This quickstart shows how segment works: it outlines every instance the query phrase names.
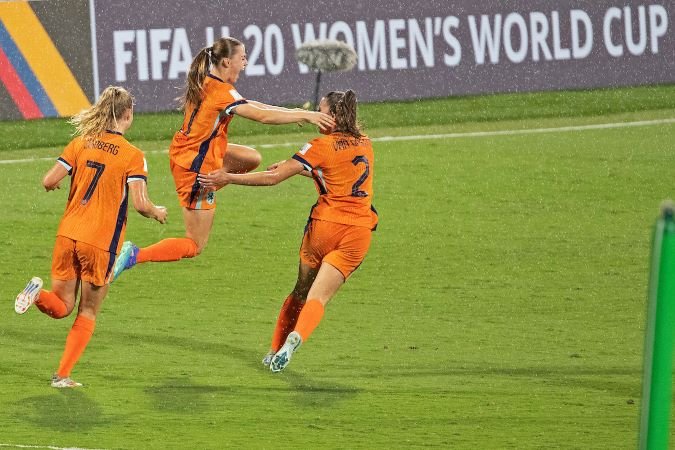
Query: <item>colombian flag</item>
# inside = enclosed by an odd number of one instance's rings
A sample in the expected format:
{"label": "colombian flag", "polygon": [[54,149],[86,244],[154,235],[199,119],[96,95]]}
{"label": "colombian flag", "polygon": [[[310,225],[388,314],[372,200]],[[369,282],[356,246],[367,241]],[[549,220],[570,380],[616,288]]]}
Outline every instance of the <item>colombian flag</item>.
{"label": "colombian flag", "polygon": [[27,119],[34,118],[64,116],[72,115],[89,106],[90,102],[32,9],[27,2],[20,1],[0,2],[0,80],[23,117]]}

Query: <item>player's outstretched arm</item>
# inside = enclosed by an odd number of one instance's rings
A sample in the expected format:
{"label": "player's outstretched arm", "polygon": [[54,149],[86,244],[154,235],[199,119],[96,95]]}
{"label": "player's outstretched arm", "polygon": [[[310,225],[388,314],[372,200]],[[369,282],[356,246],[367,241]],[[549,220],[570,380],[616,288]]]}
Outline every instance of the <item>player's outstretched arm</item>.
{"label": "player's outstretched arm", "polygon": [[280,163],[271,170],[241,174],[235,174],[229,173],[221,169],[205,174],[198,175],[198,179],[201,186],[207,189],[215,190],[227,184],[232,184],[254,186],[270,186],[278,184],[294,175],[298,174],[305,170],[303,165],[299,162],[293,159],[289,159]]}
{"label": "player's outstretched arm", "polygon": [[167,215],[166,207],[154,205],[148,196],[147,185],[144,180],[130,181],[128,185],[131,196],[133,206],[139,213],[145,217],[154,219],[163,224],[166,223]]}
{"label": "player's outstretched arm", "polygon": [[[278,162],[277,162],[267,167],[266,171],[271,171],[273,170],[281,164],[285,162],[287,160],[283,160]],[[312,178],[312,175],[310,171],[305,169],[301,173],[300,171],[300,175],[307,177]]]}
{"label": "player's outstretched arm", "polygon": [[266,124],[312,123],[325,130],[330,129],[335,126],[334,120],[330,115],[318,112],[301,110],[286,110],[262,108],[250,103],[238,105],[234,110],[236,114],[251,120]]}
{"label": "player's outstretched arm", "polygon": [[259,108],[264,109],[268,109],[282,111],[290,112],[293,111],[303,111],[303,109],[297,108],[287,108],[279,106],[266,104],[258,101],[248,100],[247,99],[248,104],[250,104]]}
{"label": "player's outstretched arm", "polygon": [[57,162],[45,175],[43,178],[42,184],[46,191],[52,191],[50,190],[60,189],[60,181],[68,175],[68,171],[62,164]]}

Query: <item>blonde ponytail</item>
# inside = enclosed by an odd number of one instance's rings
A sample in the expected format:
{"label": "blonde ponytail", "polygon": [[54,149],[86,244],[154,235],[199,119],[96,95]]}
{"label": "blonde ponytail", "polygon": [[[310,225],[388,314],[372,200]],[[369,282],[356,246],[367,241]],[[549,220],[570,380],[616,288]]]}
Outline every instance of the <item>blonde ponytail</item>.
{"label": "blonde ponytail", "polygon": [[134,98],[125,88],[114,86],[108,86],[101,94],[97,102],[89,108],[73,116],[69,121],[75,128],[74,135],[80,135],[86,138],[92,138],[98,136],[108,129],[115,129],[118,125],[118,118],[121,118],[127,111],[133,107]]}

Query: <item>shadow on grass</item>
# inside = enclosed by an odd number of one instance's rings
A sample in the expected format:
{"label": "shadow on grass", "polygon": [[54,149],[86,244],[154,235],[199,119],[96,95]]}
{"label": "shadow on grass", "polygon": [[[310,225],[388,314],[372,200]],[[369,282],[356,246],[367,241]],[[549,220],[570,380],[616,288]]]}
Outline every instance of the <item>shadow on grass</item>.
{"label": "shadow on grass", "polygon": [[145,388],[144,392],[150,396],[153,401],[154,408],[159,411],[170,412],[180,414],[197,414],[202,413],[214,407],[213,397],[219,397],[231,395],[235,393],[234,389],[228,386],[223,386],[201,385],[195,383],[188,377],[179,378],[177,377],[172,377],[166,379],[162,384]]}
{"label": "shadow on grass", "polygon": [[288,383],[289,387],[272,386],[240,385],[213,385],[197,384],[188,377],[180,378],[169,378],[160,385],[150,387],[143,389],[154,401],[155,409],[183,414],[189,414],[201,413],[217,406],[213,399],[218,397],[218,403],[224,404],[227,397],[248,398],[259,397],[271,402],[277,401],[281,398],[286,398],[302,407],[326,408],[350,399],[359,393],[361,389],[332,383],[329,387],[320,382],[313,381],[304,376],[292,372],[287,374],[274,376]]}
{"label": "shadow on grass", "polygon": [[[246,349],[223,342],[213,342],[169,334],[135,333],[106,330],[106,334],[122,347],[131,348],[139,342],[169,349],[178,348],[199,354],[205,353],[224,358],[234,358],[255,373],[264,372],[275,380],[287,383],[287,387],[265,385],[261,386],[223,385],[202,385],[194,383],[189,377],[169,377],[161,384],[145,388],[145,392],[153,398],[156,409],[180,413],[189,412],[197,412],[212,407],[211,397],[218,395],[248,395],[291,394],[291,400],[303,407],[328,407],[356,396],[362,389],[333,382],[328,385],[322,380],[315,380],[290,368],[279,374],[271,374],[260,362],[259,356],[255,350]],[[49,409],[55,404],[52,396],[33,398],[32,403],[38,410],[37,414],[28,414],[28,417],[41,416],[40,410]],[[22,335],[11,331],[6,334]],[[88,418],[95,422],[95,415]],[[109,374],[103,378],[112,379]]]}
{"label": "shadow on grass", "polygon": [[[358,395],[362,390],[358,388],[332,382],[329,386],[323,381],[314,380],[307,376],[296,372],[291,369],[286,369],[280,374],[272,375],[288,383],[290,389],[295,394],[292,400],[302,407],[319,407],[321,408],[330,407],[339,402],[347,401]],[[288,391],[289,389],[282,389]]]}
{"label": "shadow on grass", "polygon": [[[527,366],[496,367],[465,361],[445,361],[438,366],[421,368],[405,367],[388,368],[372,374],[381,381],[394,378],[441,377],[499,377],[527,379],[539,383],[613,393],[625,397],[638,397],[641,391],[641,369],[636,367],[601,367],[590,365],[571,364],[566,366]],[[287,383],[287,387],[269,386],[214,386],[194,384],[189,378],[168,378],[162,385],[146,388],[146,392],[154,396],[159,409],[166,408],[178,411],[198,409],[198,398],[203,395],[213,395],[217,393],[230,393],[234,395],[246,392],[292,392],[298,405],[322,407],[346,400],[368,389],[333,383],[326,385],[324,380],[318,380],[294,371],[292,365],[282,373],[270,376]],[[113,331],[105,331],[121,346],[133,347],[138,341],[169,349],[178,348],[199,354],[204,353],[237,360],[255,372],[265,371],[255,350],[246,349],[223,342],[214,342],[167,334],[136,333]],[[12,330],[4,330],[3,335],[20,335]]]}
{"label": "shadow on grass", "polygon": [[103,419],[101,407],[87,396],[85,392],[75,389],[61,389],[47,395],[28,397],[16,402],[16,416],[38,427],[60,431],[87,431],[95,427],[102,426],[107,427],[111,426],[109,418]]}
{"label": "shadow on grass", "polygon": [[[269,372],[269,376],[288,383],[288,387],[267,386],[215,385],[202,385],[194,383],[189,377],[170,377],[161,385],[146,388],[145,392],[154,398],[157,409],[183,413],[188,412],[197,412],[209,408],[211,404],[209,397],[217,395],[267,395],[274,392],[293,394],[293,400],[301,406],[330,407],[336,403],[350,399],[359,393],[361,389],[332,382],[329,386],[319,380],[313,380],[309,377],[287,369],[283,374],[274,375]],[[165,335],[112,332],[118,342],[125,340],[132,342],[140,341],[163,347],[181,348],[199,353],[207,353],[228,358],[234,358],[255,372],[268,371],[261,363],[255,351],[242,348],[223,342],[216,343],[190,338]]]}

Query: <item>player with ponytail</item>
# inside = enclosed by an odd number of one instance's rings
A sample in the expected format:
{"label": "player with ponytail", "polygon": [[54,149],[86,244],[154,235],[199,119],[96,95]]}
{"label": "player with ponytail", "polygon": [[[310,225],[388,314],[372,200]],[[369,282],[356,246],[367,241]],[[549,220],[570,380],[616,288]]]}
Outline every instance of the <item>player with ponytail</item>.
{"label": "player with ponytail", "polygon": [[70,190],[65,211],[58,228],[51,269],[51,292],[43,289],[43,280],[34,276],[16,298],[14,311],[23,315],[33,303],[43,313],[58,320],[69,315],[74,309],[79,289],[80,295],[77,316],[67,337],[64,352],[58,368],[51,381],[51,387],[68,388],[82,386],[70,378],[71,371],[84,351],[94,331],[97,316],[108,290],[116,255],[120,249],[125,233],[129,192],[135,209],[144,216],[165,223],[167,214],[165,207],[155,206],[149,198],[147,188],[147,169],[143,153],[127,141],[123,135],[133,122],[133,97],[124,88],[112,86],[104,90],[95,104],[71,118],[70,123],[74,125],[76,137],[68,144],[54,165],[43,178],[43,186],[48,191],[59,189],[61,181],[67,176],[71,175]]}
{"label": "player with ponytail", "polygon": [[246,99],[239,94],[234,85],[247,64],[245,48],[241,42],[231,37],[223,37],[214,42],[212,46],[204,48],[194,57],[188,72],[184,94],[180,100],[184,113],[184,119],[180,129],[175,135],[169,149],[170,165],[183,214],[186,232],[183,238],[169,238],[140,249],[130,242],[125,243],[114,269],[114,277],[136,264],[151,261],[157,262],[174,261],[195,256],[201,253],[207,243],[213,223],[216,205],[215,192],[203,189],[197,179],[198,174],[206,174],[218,169],[230,173],[244,173],[255,169],[261,162],[261,156],[254,148],[228,143],[228,127],[235,114],[265,124],[313,123],[322,128],[330,128],[334,125],[332,117],[324,113],[278,107]]}
{"label": "player with ponytail", "polygon": [[274,372],[283,371],[297,347],[307,340],[322,318],[325,306],[364,259],[370,245],[371,235],[377,224],[377,214],[372,206],[374,162],[374,155],[370,139],[361,132],[357,119],[357,99],[353,90],[329,92],[320,102],[319,111],[334,117],[335,127],[320,132],[325,135],[308,142],[290,159],[271,166],[267,171],[243,174],[233,174],[221,169],[199,178],[202,185],[215,190],[226,184],[257,186],[275,185],[297,174],[312,176],[320,198],[312,208],[300,251],[300,260],[298,277],[294,288],[283,304],[273,334],[270,351],[262,361]]}

